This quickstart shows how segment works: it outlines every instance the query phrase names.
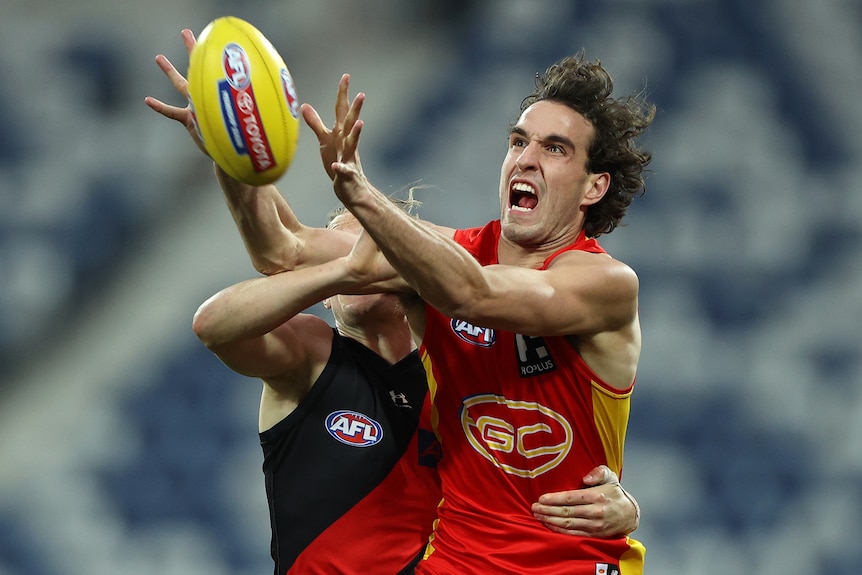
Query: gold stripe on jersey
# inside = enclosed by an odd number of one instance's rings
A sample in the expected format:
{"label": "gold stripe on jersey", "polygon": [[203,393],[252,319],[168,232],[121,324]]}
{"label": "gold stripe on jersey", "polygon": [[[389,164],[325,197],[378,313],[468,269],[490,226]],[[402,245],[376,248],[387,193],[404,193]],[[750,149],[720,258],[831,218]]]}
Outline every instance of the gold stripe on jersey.
{"label": "gold stripe on jersey", "polygon": [[620,575],[643,575],[643,571],[646,549],[642,543],[627,536],[627,541],[631,549],[624,552],[620,560]]}
{"label": "gold stripe on jersey", "polygon": [[597,382],[591,380],[592,388],[593,412],[595,426],[605,451],[608,466],[619,476],[623,465],[623,452],[630,409],[631,387],[624,391],[616,392]]}
{"label": "gold stripe on jersey", "polygon": [[431,412],[430,421],[432,429],[442,447],[442,439],[438,430],[439,414],[435,400],[438,387],[433,371],[433,362],[426,350],[421,355],[421,360],[424,366],[428,386],[431,405]]}

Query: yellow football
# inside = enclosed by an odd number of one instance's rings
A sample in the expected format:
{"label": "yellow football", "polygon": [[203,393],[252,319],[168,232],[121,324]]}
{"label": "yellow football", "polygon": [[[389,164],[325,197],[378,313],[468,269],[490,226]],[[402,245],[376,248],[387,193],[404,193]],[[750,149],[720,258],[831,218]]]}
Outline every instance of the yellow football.
{"label": "yellow football", "polygon": [[209,155],[221,168],[235,179],[251,185],[264,185],[274,182],[284,174],[293,159],[299,136],[299,103],[292,78],[281,56],[267,38],[251,24],[239,18],[228,16],[211,21],[202,31],[190,55],[187,77],[190,104],[199,134]]}

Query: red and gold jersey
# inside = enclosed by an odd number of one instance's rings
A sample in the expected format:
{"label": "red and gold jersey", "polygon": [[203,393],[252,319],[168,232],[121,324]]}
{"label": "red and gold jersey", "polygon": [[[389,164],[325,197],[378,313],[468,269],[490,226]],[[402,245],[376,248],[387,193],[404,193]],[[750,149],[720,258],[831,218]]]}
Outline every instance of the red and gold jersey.
{"label": "red and gold jersey", "polygon": [[[644,546],[631,538],[602,539],[584,538],[554,533],[534,518],[529,507],[541,494],[581,487],[580,479],[598,464],[604,464],[621,474],[631,388],[621,391],[609,387],[594,374],[566,337],[533,337],[473,325],[458,318],[448,318],[426,305],[426,329],[420,350],[434,404],[433,423],[444,453],[438,467],[444,488],[435,529],[417,573],[516,573],[520,575],[547,574],[641,574],[643,569]],[[455,238],[484,265],[495,263],[500,224],[494,221],[483,228],[456,232]],[[547,258],[543,270],[561,252],[572,250],[603,252],[597,241],[580,237],[575,243]]]}

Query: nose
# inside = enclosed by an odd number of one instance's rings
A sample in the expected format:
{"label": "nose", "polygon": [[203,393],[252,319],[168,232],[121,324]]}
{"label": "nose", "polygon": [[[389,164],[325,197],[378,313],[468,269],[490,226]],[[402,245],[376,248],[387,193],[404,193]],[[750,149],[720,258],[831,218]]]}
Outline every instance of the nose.
{"label": "nose", "polygon": [[517,167],[522,171],[526,171],[537,168],[538,164],[538,155],[537,151],[539,144],[531,141],[520,152],[515,161]]}

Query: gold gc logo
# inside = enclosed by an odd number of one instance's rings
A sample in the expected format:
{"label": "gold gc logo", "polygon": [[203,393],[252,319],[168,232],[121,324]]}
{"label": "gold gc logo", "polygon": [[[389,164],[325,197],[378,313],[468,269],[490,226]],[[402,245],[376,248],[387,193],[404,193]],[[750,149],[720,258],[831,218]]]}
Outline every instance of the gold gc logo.
{"label": "gold gc logo", "polygon": [[568,421],[560,414],[535,402],[510,400],[499,395],[485,394],[467,398],[462,405],[460,416],[462,428],[470,444],[477,452],[507,473],[521,477],[536,477],[556,467],[572,449],[573,431]]}

